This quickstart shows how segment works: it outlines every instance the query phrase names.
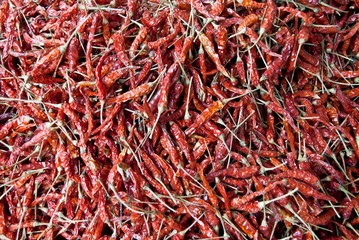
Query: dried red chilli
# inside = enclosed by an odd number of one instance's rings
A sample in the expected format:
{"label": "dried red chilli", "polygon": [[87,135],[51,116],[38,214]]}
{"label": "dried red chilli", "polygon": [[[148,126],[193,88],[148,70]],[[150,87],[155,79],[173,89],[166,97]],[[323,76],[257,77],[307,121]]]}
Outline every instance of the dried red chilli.
{"label": "dried red chilli", "polygon": [[273,178],[277,180],[284,178],[295,178],[299,180],[303,181],[312,185],[316,187],[319,182],[319,179],[314,175],[309,172],[308,172],[301,170],[298,169],[294,170],[287,170],[284,172],[278,174]]}
{"label": "dried red chilli", "polygon": [[241,168],[233,166],[228,166],[228,167],[215,172],[212,172],[206,176],[208,179],[214,181],[212,180],[216,177],[221,177],[226,176],[236,178],[244,178],[242,179],[248,178],[257,173],[258,173],[259,169],[259,167],[258,166],[242,167]]}

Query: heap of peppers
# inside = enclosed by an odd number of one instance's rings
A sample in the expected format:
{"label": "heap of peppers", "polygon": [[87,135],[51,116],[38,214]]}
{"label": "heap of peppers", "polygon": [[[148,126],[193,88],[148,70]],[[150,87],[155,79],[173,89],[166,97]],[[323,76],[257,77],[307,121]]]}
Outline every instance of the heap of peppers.
{"label": "heap of peppers", "polygon": [[359,0],[146,0],[0,0],[0,239],[7,239],[304,239],[359,239],[358,159],[359,155]]}

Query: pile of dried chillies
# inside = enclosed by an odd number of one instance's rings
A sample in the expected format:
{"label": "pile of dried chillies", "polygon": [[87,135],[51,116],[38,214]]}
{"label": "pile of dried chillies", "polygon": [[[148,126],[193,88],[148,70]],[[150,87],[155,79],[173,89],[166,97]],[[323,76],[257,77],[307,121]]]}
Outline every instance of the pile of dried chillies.
{"label": "pile of dried chillies", "polygon": [[1,0],[0,6],[0,239],[79,239],[185,239],[212,238],[235,239],[358,239],[359,211],[358,189],[359,127],[359,0],[298,1],[210,0],[95,1],[57,0]]}

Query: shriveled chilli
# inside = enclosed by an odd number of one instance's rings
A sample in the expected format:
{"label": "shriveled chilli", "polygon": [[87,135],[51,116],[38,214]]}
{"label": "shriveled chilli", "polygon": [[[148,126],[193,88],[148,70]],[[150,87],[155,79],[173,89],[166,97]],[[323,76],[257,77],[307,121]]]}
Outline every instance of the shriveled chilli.
{"label": "shriveled chilli", "polygon": [[83,1],[5,1],[0,2],[0,187],[0,237],[6,239],[74,239],[83,237],[90,239],[195,239],[212,238],[235,239],[302,239],[359,238],[358,192],[359,122],[358,100],[359,4],[357,0],[309,1],[240,0],[234,1],[177,0],[173,1],[113,1],[105,0]]}

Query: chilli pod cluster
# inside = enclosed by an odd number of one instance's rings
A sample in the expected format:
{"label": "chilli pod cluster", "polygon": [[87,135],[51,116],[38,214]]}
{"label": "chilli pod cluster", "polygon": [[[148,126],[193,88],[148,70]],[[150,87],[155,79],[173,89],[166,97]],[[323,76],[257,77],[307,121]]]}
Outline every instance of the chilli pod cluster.
{"label": "chilli pod cluster", "polygon": [[175,239],[359,239],[359,184],[359,0],[267,0],[150,0],[86,0],[0,0],[0,239],[135,239],[140,240]]}

